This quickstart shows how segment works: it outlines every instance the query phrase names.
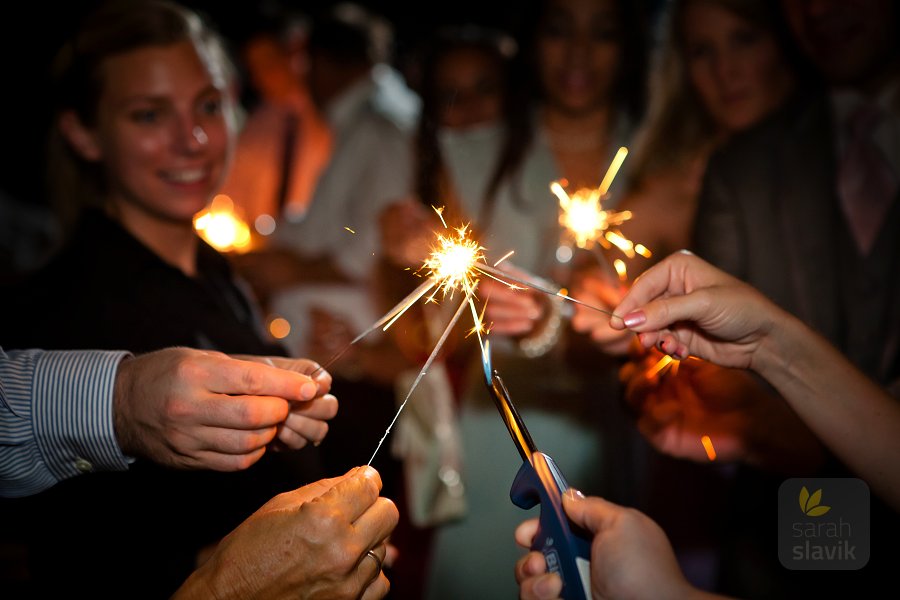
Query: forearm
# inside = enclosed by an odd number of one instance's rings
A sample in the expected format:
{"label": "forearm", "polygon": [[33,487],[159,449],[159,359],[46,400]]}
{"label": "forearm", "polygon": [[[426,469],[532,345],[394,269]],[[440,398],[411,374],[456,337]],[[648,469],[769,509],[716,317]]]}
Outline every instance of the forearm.
{"label": "forearm", "polygon": [[876,493],[895,507],[900,508],[900,475],[896,467],[896,459],[900,454],[900,405],[883,390],[856,368],[826,340],[810,330],[795,317],[785,314],[776,331],[767,337],[761,347],[753,367],[776,388],[812,430],[844,464],[869,483]]}

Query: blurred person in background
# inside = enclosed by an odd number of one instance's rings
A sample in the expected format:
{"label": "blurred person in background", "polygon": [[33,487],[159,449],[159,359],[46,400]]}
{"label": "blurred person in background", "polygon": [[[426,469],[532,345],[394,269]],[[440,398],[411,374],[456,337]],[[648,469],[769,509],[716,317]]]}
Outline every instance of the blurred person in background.
{"label": "blurred person in background", "polygon": [[[510,87],[511,62],[517,48],[512,36],[488,26],[467,23],[440,27],[422,42],[416,64],[417,79],[412,80],[423,102],[415,137],[414,196],[391,204],[380,215],[381,237],[378,285],[385,311],[422,282],[409,272],[419,268],[433,243],[436,229],[443,229],[434,209],[439,207],[451,228],[465,221],[470,205],[464,204],[441,149],[448,137],[461,136],[485,142],[477,157],[496,163],[497,142],[514,100]],[[422,598],[434,529],[463,516],[467,509],[465,490],[459,477],[462,460],[458,427],[459,383],[469,350],[461,328],[450,337],[439,360],[431,365],[397,422],[390,450],[403,464],[402,518],[394,538],[400,553],[393,570],[396,575],[392,598]],[[389,331],[411,366],[399,375],[394,386],[398,405],[402,402],[456,307],[454,302],[415,304]],[[479,181],[488,187],[479,193],[490,197],[500,182],[495,171],[493,181]]]}
{"label": "blurred person in background", "polygon": [[[394,413],[394,381],[411,364],[396,348],[392,337],[376,331],[349,349],[347,344],[382,315],[378,304],[375,267],[379,253],[377,215],[389,203],[409,195],[412,183],[411,138],[421,102],[393,65],[393,25],[378,13],[354,3],[338,3],[312,12],[306,50],[308,65],[306,73],[309,95],[331,131],[331,154],[317,179],[310,201],[300,211],[286,211],[263,247],[234,258],[268,312],[286,318],[292,330],[283,340],[290,355],[314,357],[323,364],[346,348],[347,352],[328,369],[334,374],[333,392],[343,398],[341,414],[331,423],[329,440],[320,450],[327,471],[340,473],[370,457]],[[383,475],[386,495],[397,497],[400,483],[399,464],[385,448],[373,463]]]}
{"label": "blurred person in background", "polygon": [[[220,191],[231,197],[248,222],[267,235],[288,213],[296,215],[303,212],[311,199],[318,177],[329,159],[331,139],[327,125],[310,97],[308,82],[309,59],[307,55],[309,17],[279,4],[268,3],[258,8],[247,32],[239,43],[239,66],[243,77],[243,116],[232,168]],[[264,245],[266,238],[257,236],[258,242]]]}
{"label": "blurred person in background", "polygon": [[[897,309],[898,228],[896,128],[897,116],[898,11],[892,3],[875,0],[850,3],[799,1],[781,3],[795,43],[823,77],[827,87],[802,87],[768,118],[732,137],[709,158],[697,209],[692,248],[704,259],[747,282],[827,338],[867,375],[896,396],[900,361],[896,341],[899,323]],[[872,557],[865,570],[806,573],[782,569],[774,552],[777,504],[771,500],[785,475],[846,476],[847,470],[770,387],[745,373],[719,370],[712,375],[704,365],[691,377],[680,376],[647,393],[647,385],[636,394],[642,428],[660,449],[675,456],[707,461],[697,431],[718,431],[720,444],[730,449],[720,457],[736,463],[730,503],[721,525],[725,535],[718,591],[753,597],[790,597],[799,593],[834,593],[835,589],[864,595],[891,580],[888,549],[899,521],[879,500],[872,503]]]}
{"label": "blurred person in background", "polygon": [[[644,52],[643,17],[639,5],[611,1],[565,0],[525,4],[522,30],[509,99],[500,125],[451,129],[445,127],[439,137],[442,162],[459,197],[462,216],[473,229],[490,262],[514,249],[511,264],[545,279],[566,282],[572,265],[558,262],[556,253],[561,241],[557,201],[548,186],[564,176],[575,186],[597,186],[618,147],[628,144],[643,103]],[[565,331],[559,305],[536,292],[534,301],[545,318],[528,331],[515,329],[506,318],[507,305],[531,291],[512,291],[483,277],[477,294],[487,304],[486,324],[492,327],[493,364],[503,375],[533,436],[558,462],[571,481],[589,490],[618,486],[607,476],[606,445],[617,446],[612,433],[618,407],[589,400],[588,389],[615,398],[615,364],[582,370],[586,356],[571,352],[579,343]],[[520,510],[509,502],[507,488],[521,462],[485,389],[480,356],[471,340],[457,349],[464,366],[458,378],[459,426],[463,458],[460,476],[468,507],[464,516],[437,529],[425,598],[499,597],[516,595],[515,580],[501,574],[520,552],[514,543],[496,545],[488,555],[470,552],[485,539],[499,539],[521,519]],[[631,469],[619,470],[625,488]],[[602,457],[603,469],[596,469],[598,455]],[[460,568],[470,575],[458,578]]]}
{"label": "blurred person in background", "polygon": [[[798,51],[778,2],[767,0],[676,0],[666,3],[660,22],[661,35],[650,77],[648,112],[640,127],[622,173],[626,187],[619,209],[632,211],[635,217],[620,226],[625,236],[650,248],[655,256],[627,261],[630,278],[676,249],[689,247],[706,162],[711,152],[733,136],[768,118],[798,93],[806,93],[817,84],[811,68]],[[670,537],[689,580],[705,589],[712,589],[717,581],[718,547],[724,534],[719,524],[726,507],[732,469],[726,465],[709,463],[701,446],[692,444],[702,462],[697,464],[655,453],[649,453],[647,479],[640,507],[662,524]],[[632,348],[630,363],[623,370],[630,404],[636,412],[638,427],[654,439],[656,421],[671,410],[662,400],[691,381],[703,381],[705,393],[720,394],[726,390],[723,371],[710,364],[688,363],[679,372],[648,380],[647,373],[662,357],[661,353]],[[583,278],[572,291],[574,296],[593,305],[605,305],[609,297],[607,274],[598,271]],[[605,348],[616,333],[610,328],[596,330],[596,340]],[[719,452],[725,458],[725,441],[719,438]]]}

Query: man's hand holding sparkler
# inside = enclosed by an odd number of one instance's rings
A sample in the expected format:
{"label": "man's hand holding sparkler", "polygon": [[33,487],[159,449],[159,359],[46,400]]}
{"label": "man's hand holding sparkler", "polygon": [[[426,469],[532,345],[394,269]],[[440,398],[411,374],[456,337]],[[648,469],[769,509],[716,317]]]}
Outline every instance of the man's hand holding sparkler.
{"label": "man's hand holding sparkler", "polygon": [[275,496],[221,541],[210,558],[188,578],[172,598],[179,600],[198,598],[238,599],[249,598],[340,598],[374,600],[387,596],[390,585],[382,567],[391,565],[397,554],[396,549],[387,542],[399,519],[398,511],[391,501],[379,495],[382,485],[381,477],[375,469],[361,466],[342,476],[318,481],[298,489]]}
{"label": "man's hand holding sparkler", "polygon": [[261,458],[270,444],[276,440],[290,448],[300,448],[310,442],[317,443],[327,434],[327,421],[337,413],[337,400],[328,393],[332,377],[322,370],[312,377],[318,366],[311,361],[270,357],[244,357],[240,360],[219,353],[180,348],[170,348],[124,360],[117,373],[114,401],[115,430],[124,454],[147,458],[164,465],[179,468],[231,471],[247,468]]}

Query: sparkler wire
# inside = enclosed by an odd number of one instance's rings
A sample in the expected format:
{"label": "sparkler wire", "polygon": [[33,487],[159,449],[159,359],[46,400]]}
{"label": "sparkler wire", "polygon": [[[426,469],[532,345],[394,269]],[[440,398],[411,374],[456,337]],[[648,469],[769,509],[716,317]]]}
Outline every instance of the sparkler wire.
{"label": "sparkler wire", "polygon": [[560,289],[554,290],[538,284],[531,280],[514,276],[505,271],[495,268],[483,263],[477,263],[473,266],[476,270],[490,277],[508,285],[508,280],[550,295],[560,297],[564,299],[604,314],[617,318],[622,318],[611,311],[597,307],[574,298],[563,293]]}
{"label": "sparkler wire", "polygon": [[425,281],[416,289],[405,297],[370,327],[358,335],[348,344],[310,374],[310,377],[314,377],[321,371],[326,369],[332,365],[346,353],[352,346],[372,332],[386,323],[390,321],[385,329],[397,318],[401,315],[437,283],[432,277]]}
{"label": "sparkler wire", "polygon": [[478,284],[476,282],[468,292],[444,330],[440,338],[410,388],[406,396],[394,417],[380,440],[367,465],[371,464],[385,440],[390,433],[392,428],[421,380],[427,372],[448,337],[451,330],[458,321],[469,303]]}

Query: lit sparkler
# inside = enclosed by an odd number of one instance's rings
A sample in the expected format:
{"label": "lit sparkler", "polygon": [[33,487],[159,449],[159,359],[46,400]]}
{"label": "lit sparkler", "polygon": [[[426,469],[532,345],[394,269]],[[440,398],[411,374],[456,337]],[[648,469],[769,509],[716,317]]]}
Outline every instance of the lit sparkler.
{"label": "lit sparkler", "polygon": [[615,247],[630,259],[638,255],[648,258],[653,254],[643,244],[635,244],[622,234],[618,226],[634,217],[631,211],[619,211],[603,208],[603,201],[608,198],[608,191],[628,152],[627,148],[621,146],[598,188],[581,188],[571,194],[567,193],[563,181],[553,181],[550,186],[551,192],[558,198],[560,207],[559,223],[572,243],[579,248],[593,251],[612,279],[627,280],[627,274],[624,261],[618,260],[614,272],[599,247],[606,250]]}
{"label": "lit sparkler", "polygon": [[[420,270],[426,272],[425,281],[399,302],[370,327],[361,333],[317,370],[325,369],[335,362],[351,347],[376,329],[386,330],[420,299],[426,298],[425,302],[436,302],[439,292],[442,299],[452,298],[457,291],[463,295],[463,299],[442,333],[376,448],[368,464],[371,464],[414,391],[438,355],[453,328],[468,306],[474,325],[469,333],[477,335],[482,354],[485,346],[482,334],[486,332],[482,316],[475,306],[475,295],[481,276],[488,276],[514,289],[520,289],[524,286],[577,303],[612,316],[612,312],[586,304],[569,296],[561,288],[551,289],[546,282],[528,274],[515,276],[496,267],[513,253],[508,253],[492,265],[485,263],[484,248],[471,238],[468,224],[457,228],[449,235],[438,234],[436,244]],[[446,229],[441,209],[435,208]]]}

